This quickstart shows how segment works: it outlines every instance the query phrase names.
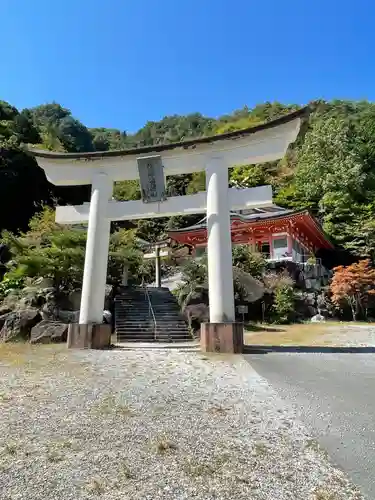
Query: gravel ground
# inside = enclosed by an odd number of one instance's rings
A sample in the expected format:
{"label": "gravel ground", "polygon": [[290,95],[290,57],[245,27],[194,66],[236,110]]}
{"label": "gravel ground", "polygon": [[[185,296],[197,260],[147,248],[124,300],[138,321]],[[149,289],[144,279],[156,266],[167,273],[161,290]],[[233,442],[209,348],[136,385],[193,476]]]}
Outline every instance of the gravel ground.
{"label": "gravel ground", "polygon": [[308,434],[291,409],[278,397],[265,380],[256,374],[242,357],[204,356],[200,353],[157,350],[153,351],[67,351],[60,347],[40,346],[26,349],[19,354],[16,346],[0,350],[0,499],[5,500],[27,499],[70,500],[100,498],[104,500],[213,499],[280,500],[347,500],[363,498],[342,472],[330,465],[326,454]]}
{"label": "gravel ground", "polygon": [[348,346],[375,346],[375,325],[371,326],[363,325],[352,325],[344,324],[341,326],[327,326],[327,333],[320,338],[324,342],[325,340],[330,341],[333,345]]}

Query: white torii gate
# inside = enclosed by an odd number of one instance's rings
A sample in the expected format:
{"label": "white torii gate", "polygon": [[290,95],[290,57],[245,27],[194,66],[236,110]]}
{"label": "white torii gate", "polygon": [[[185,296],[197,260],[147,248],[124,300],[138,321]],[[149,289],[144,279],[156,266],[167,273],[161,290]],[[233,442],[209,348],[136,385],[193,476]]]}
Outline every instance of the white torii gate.
{"label": "white torii gate", "polygon": [[[208,245],[207,243],[210,311],[210,323],[219,324],[235,323],[233,288],[230,222],[230,210],[266,206],[272,202],[272,189],[268,186],[250,189],[228,189],[228,167],[240,164],[250,164],[274,161],[284,156],[289,144],[295,141],[300,128],[301,117],[308,112],[306,108],[256,127],[174,144],[145,147],[133,150],[84,153],[59,153],[36,150],[29,151],[45,171],[48,180],[55,185],[92,185],[91,201],[79,206],[56,207],[56,222],[70,224],[88,222],[88,229],[79,324],[88,325],[102,322],[111,220],[124,220],[207,212]],[[114,181],[139,179],[141,172],[139,165],[148,162],[160,163],[166,176],[206,170],[206,192],[193,195],[166,198],[158,197],[163,201],[147,203],[140,201],[119,202],[111,200]],[[156,192],[154,177],[152,189]]]}

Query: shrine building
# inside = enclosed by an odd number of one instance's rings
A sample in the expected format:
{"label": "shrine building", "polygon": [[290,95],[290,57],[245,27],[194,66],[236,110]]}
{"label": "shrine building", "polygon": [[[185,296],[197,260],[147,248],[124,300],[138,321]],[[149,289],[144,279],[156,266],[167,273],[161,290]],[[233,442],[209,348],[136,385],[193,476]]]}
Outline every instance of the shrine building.
{"label": "shrine building", "polygon": [[[315,256],[322,249],[330,250],[334,248],[318,222],[307,210],[296,211],[284,209],[274,204],[265,207],[245,210],[238,212],[231,212],[231,238],[232,244],[246,244],[251,246],[253,250],[261,253],[270,262],[290,261],[297,263],[304,263]],[[207,243],[207,230],[206,217],[197,224],[186,228],[170,230],[168,234],[171,239],[181,244],[189,246],[195,256],[199,257],[205,252]]]}

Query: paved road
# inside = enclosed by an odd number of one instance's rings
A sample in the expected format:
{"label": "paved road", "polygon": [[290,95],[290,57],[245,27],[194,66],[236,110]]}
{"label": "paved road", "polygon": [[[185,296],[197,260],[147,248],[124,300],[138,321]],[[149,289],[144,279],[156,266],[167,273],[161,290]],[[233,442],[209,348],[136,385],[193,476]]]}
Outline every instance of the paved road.
{"label": "paved road", "polygon": [[257,372],[268,380],[282,397],[296,407],[302,420],[330,455],[333,462],[343,469],[370,499],[375,499],[375,354],[320,354],[271,353],[267,354],[250,354],[245,356],[247,360]]}

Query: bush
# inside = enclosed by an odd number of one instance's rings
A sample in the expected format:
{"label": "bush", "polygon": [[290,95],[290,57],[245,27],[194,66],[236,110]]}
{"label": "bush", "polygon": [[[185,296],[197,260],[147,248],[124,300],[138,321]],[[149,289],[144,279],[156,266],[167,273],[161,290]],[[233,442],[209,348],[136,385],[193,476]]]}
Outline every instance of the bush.
{"label": "bush", "polygon": [[275,322],[283,324],[291,321],[294,310],[295,302],[293,286],[291,285],[285,284],[275,290],[274,295],[274,301],[273,305],[274,317]]}
{"label": "bush", "polygon": [[3,279],[0,283],[0,300],[2,300],[12,292],[15,290],[21,290],[24,286],[24,278],[22,277],[8,277],[6,274]]}
{"label": "bush", "polygon": [[264,273],[266,265],[266,262],[261,253],[253,252],[248,245],[233,245],[232,250],[232,256],[233,266],[234,266],[249,274],[254,278],[261,278]]}
{"label": "bush", "polygon": [[271,298],[271,305],[265,313],[265,315],[269,316],[269,320],[278,323],[287,323],[291,321],[295,307],[294,282],[286,270],[284,273],[269,273],[264,276],[264,283]]}

